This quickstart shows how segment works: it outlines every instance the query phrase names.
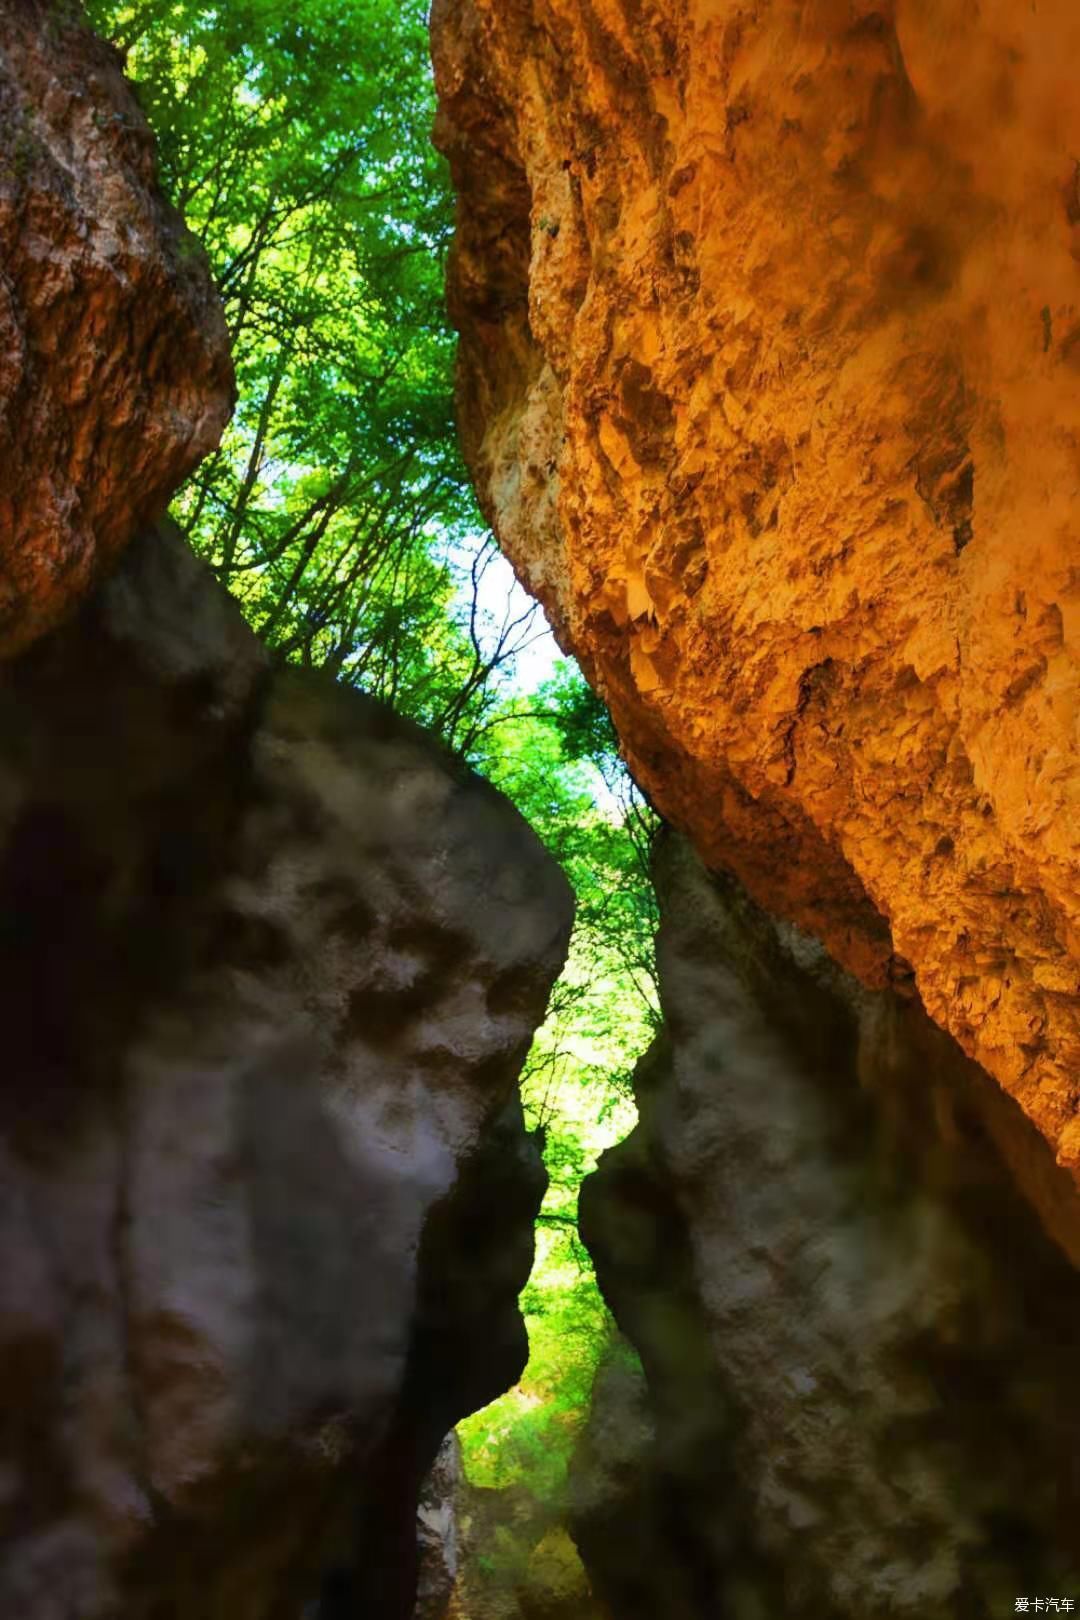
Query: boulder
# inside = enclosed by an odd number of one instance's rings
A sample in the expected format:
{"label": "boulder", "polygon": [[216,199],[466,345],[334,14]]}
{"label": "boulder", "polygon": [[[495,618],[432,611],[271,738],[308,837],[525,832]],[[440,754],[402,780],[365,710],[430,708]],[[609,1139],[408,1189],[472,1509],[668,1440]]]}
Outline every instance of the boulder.
{"label": "boulder", "polygon": [[92,36],[74,0],[5,0],[0,17],[0,550],[0,658],[14,654],[64,618],[141,527],[160,515],[179,483],[217,443],[233,405],[233,374],[223,313],[202,249],[163,198],[158,185],[153,138],[114,50]]}
{"label": "boulder", "polygon": [[532,1266],[532,1222],[546,1183],[538,1149],[523,1127],[516,1077],[566,949],[572,907],[566,880],[512,806],[416,727],[332,680],[274,666],[210,573],[168,529],[143,535],[73,620],[0,669],[0,1014],[6,1046],[0,1111],[0,1356],[6,1416],[0,1434],[0,1612],[24,1620],[339,1620],[407,1620],[415,1591],[417,1492],[447,1429],[516,1381],[528,1351],[516,1297]]}

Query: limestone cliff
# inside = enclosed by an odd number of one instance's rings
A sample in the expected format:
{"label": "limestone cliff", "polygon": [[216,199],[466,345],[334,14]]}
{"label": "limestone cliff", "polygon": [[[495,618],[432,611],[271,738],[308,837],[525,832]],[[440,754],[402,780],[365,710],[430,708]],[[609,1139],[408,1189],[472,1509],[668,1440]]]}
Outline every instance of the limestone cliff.
{"label": "limestone cliff", "polygon": [[442,142],[461,198],[450,297],[461,332],[460,412],[465,445],[485,509],[515,565],[610,706],[632,767],[663,813],[690,834],[709,866],[737,872],[759,902],[807,927],[869,986],[914,975],[927,1010],[1016,1097],[1068,1167],[1080,1165],[1080,768],[1078,762],[1080,371],[1080,12],[1070,0],[780,0],[768,6],[701,0],[437,0],[434,33]]}
{"label": "limestone cliff", "polygon": [[175,535],[153,534],[130,547],[119,569],[73,621],[0,670],[0,1012],[5,1044],[0,1116],[0,1357],[6,1418],[0,1438],[0,1612],[20,1619],[295,1620],[299,1612],[405,1620],[412,1607],[417,1487],[448,1427],[513,1383],[528,1353],[516,1297],[531,1268],[533,1219],[546,1179],[522,1122],[516,1075],[566,949],[571,907],[565,879],[513,808],[408,722],[329,680],[273,670],[231,601]]}
{"label": "limestone cliff", "polygon": [[232,405],[232,371],[224,319],[202,250],[164,201],[157,186],[153,138],[114,53],[86,29],[72,0],[4,0],[0,18],[0,657],[19,650],[69,612],[145,521],[159,516],[179,483],[217,442]]}
{"label": "limestone cliff", "polygon": [[657,861],[661,993],[666,1030],[636,1074],[640,1124],[584,1185],[580,1217],[605,1295],[642,1358],[650,1399],[627,1372],[602,1380],[579,1473],[573,1527],[593,1579],[617,1620],[702,1620],[706,1617],[986,1617],[1013,1612],[1018,1595],[1075,1595],[1080,1562],[1076,1346],[1080,1332],[1080,1279],[1017,1194],[995,1138],[1051,1155],[1019,1110],[910,1000],[861,988],[804,935],[765,916],[732,879],[711,879],[684,840],[667,839]]}

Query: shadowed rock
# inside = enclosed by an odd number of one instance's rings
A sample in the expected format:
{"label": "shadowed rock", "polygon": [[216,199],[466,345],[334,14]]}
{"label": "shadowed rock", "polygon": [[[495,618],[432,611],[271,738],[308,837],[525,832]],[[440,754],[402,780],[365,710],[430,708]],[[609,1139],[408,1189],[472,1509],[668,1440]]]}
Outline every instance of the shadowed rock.
{"label": "shadowed rock", "polygon": [[143,536],[77,617],[0,672],[0,1012],[6,1039],[0,1110],[0,1360],[5,1394],[0,1446],[0,1611],[23,1620],[294,1620],[298,1612],[405,1620],[413,1598],[416,1492],[447,1428],[514,1382],[527,1354],[516,1298],[532,1262],[532,1222],[545,1179],[522,1123],[516,1076],[565,951],[572,905],[561,873],[511,806],[410,723],[328,680],[274,668],[212,577],[170,531]]}
{"label": "shadowed rock", "polygon": [[1074,1368],[1080,1333],[1080,1282],[1014,1186],[1011,1160],[1024,1153],[1060,1237],[1077,1230],[1074,1186],[1020,1110],[931,1023],[914,999],[862,989],[805,936],[761,913],[732,879],[710,879],[686,842],[669,835],[658,852],[659,960],[665,1031],[636,1072],[640,1124],[584,1184],[580,1220],[605,1296],[644,1364],[649,1403],[631,1373],[617,1366],[601,1379],[575,1491],[574,1530],[596,1588],[619,1620],[740,1620],[747,1615],[976,1618],[1012,1612],[1017,1595],[1074,1595],[1080,1570],[1080,1402]]}

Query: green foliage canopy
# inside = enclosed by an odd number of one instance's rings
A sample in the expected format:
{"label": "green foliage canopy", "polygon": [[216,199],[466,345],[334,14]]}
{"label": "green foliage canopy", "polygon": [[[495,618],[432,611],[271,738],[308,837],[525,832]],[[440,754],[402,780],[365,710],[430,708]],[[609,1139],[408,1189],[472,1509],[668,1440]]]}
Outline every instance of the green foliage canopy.
{"label": "green foliage canopy", "polygon": [[453,221],[446,168],[429,141],[434,112],[425,7],[416,0],[219,0],[90,0],[91,19],[120,49],[157,136],[163,183],[207,249],[225,304],[238,376],[238,410],[218,452],[205,462],[177,501],[174,514],[268,643],[290,659],[324,667],[407,710],[466,752],[499,691],[494,677],[531,626],[486,636],[453,616],[457,580],[448,556],[480,527],[453,428],[453,342],[443,302],[443,266]]}

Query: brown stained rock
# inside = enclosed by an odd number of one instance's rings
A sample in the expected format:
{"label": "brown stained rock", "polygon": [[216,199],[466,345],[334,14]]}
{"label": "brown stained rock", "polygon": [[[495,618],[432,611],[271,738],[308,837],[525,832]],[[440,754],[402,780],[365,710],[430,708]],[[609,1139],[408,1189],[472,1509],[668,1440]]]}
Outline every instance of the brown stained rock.
{"label": "brown stained rock", "polygon": [[566,949],[572,905],[563,875],[510,805],[407,721],[327,679],[274,671],[232,602],[171,531],[138,538],[109,580],[70,623],[0,670],[0,1019],[5,1033],[0,1115],[0,1614],[28,1620],[273,1620],[406,1619],[412,1610],[417,1488],[448,1428],[515,1382],[528,1353],[517,1297],[533,1261],[532,1222],[546,1183],[536,1146],[524,1131],[515,1079]]}
{"label": "brown stained rock", "polygon": [[761,904],[806,926],[869,985],[913,973],[928,1011],[1017,1098],[1068,1167],[1080,1168],[1080,535],[1080,98],[1080,12],[1072,1],[792,0],[752,7],[733,0],[437,0],[434,33],[442,142],[461,198],[449,294],[462,335],[458,399],[465,447],[485,509],[516,567],[611,708],[631,767],[665,815],[689,833],[709,865],[737,872]]}
{"label": "brown stained rock", "polygon": [[89,32],[72,0],[4,0],[0,25],[0,657],[15,653],[62,619],[147,520],[158,517],[182,479],[216,445],[231,410],[234,384],[224,317],[202,250],[160,195],[151,132],[121,71],[118,55]]}
{"label": "brown stained rock", "polygon": [[1028,1155],[1077,1233],[1075,1187],[1020,1109],[907,998],[861,988],[811,939],[761,913],[732,878],[711,879],[685,840],[666,838],[655,863],[661,918],[658,952],[665,1030],[634,1077],[641,1122],[626,1141],[604,1155],[581,1193],[581,1228],[607,1301],[642,1358],[649,1398],[626,1366],[602,1374],[576,1479],[571,1525],[598,1593],[617,1620],[713,1620],[717,1617],[950,1620],[1012,1614],[1017,1596],[1075,1595],[1080,1574],[1080,1398],[1074,1368],[1080,1329],[1080,1279],[1014,1189],[1015,1155]]}

